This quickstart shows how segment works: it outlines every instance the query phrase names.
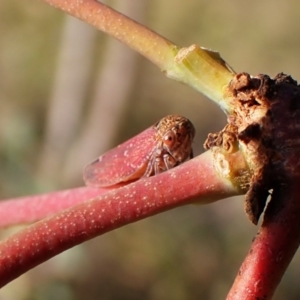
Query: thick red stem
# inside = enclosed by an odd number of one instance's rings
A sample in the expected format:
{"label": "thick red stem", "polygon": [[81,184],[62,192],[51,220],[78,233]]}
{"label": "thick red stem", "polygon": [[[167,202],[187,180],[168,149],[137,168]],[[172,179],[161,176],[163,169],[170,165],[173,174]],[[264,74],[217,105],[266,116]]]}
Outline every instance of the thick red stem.
{"label": "thick red stem", "polygon": [[4,227],[23,223],[32,223],[42,219],[50,215],[58,212],[100,195],[109,191],[110,190],[90,187],[81,187],[62,191],[58,191],[45,194],[35,195],[0,201],[0,227]]}
{"label": "thick red stem", "polygon": [[300,212],[300,203],[299,199],[300,191],[300,179],[298,176],[289,186],[276,193],[272,196],[272,200],[267,209],[263,223],[252,245],[250,250],[239,271],[235,281],[228,295],[227,300],[253,300],[264,299],[262,300],[272,299],[274,292],[299,246],[300,240],[300,222],[299,218]]}
{"label": "thick red stem", "polygon": [[59,253],[94,237],[124,225],[184,204],[188,204],[200,196],[200,203],[210,202],[237,194],[237,190],[226,180],[220,178],[214,169],[210,151],[173,169],[156,176],[144,179],[111,191],[92,200],[87,201],[37,223],[16,234],[0,244],[0,285],[1,287],[30,269]]}

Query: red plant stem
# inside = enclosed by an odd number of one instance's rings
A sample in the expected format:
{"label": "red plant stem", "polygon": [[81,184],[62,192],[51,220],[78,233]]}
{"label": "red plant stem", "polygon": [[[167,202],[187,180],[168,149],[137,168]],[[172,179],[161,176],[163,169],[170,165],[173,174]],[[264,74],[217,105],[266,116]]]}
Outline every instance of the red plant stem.
{"label": "red plant stem", "polygon": [[195,45],[185,48],[179,47],[160,35],[107,6],[95,0],[42,0],[53,6],[91,25],[123,43],[145,57],[157,66],[168,77],[189,85],[218,103],[225,109],[231,109],[223,98],[223,87],[229,83],[233,77],[233,72],[215,52],[209,51]]}
{"label": "red plant stem", "polygon": [[94,198],[104,193],[106,193],[110,190],[90,187],[82,187],[78,188],[38,195],[35,195],[0,201],[0,227],[2,227],[25,223],[32,223],[42,219],[50,215],[58,212],[87,200]]}
{"label": "red plant stem", "polygon": [[300,178],[296,177],[290,185],[282,191],[274,194],[265,214],[263,223],[252,245],[250,250],[241,267],[234,283],[227,297],[227,300],[237,300],[272,299],[273,294],[288,266],[299,246],[300,240],[300,223],[299,219],[300,211],[300,203],[299,199],[300,191]]}
{"label": "red plant stem", "polygon": [[158,34],[141,25],[122,14],[99,2],[94,0],[42,0],[53,6],[75,17],[84,21],[89,24],[117,39],[149,59],[161,69],[166,70],[172,65],[175,54],[170,49],[170,47],[177,48],[172,43]]}
{"label": "red plant stem", "polygon": [[133,183],[111,191],[94,199],[87,201],[53,216],[34,224],[4,241],[0,245],[0,285],[1,287],[30,269],[63,251],[99,235],[124,225],[184,204],[188,204],[199,195],[204,203],[213,201],[238,194],[237,190],[226,180],[222,179],[215,171],[212,162],[211,153],[207,152],[180,166],[156,176],[139,180]]}

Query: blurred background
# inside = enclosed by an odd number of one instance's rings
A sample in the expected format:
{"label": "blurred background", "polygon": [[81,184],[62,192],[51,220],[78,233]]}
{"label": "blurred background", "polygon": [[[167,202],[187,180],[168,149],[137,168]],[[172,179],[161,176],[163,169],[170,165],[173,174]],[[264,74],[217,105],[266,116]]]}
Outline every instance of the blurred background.
{"label": "blurred background", "polygon": [[[167,79],[158,69],[145,59],[109,37],[87,25],[58,11],[40,0],[1,0],[0,5],[0,197],[2,199],[82,186],[82,168],[102,153],[140,132],[167,114],[177,113],[188,117],[195,125],[197,131],[193,152],[197,155],[203,151],[203,143],[208,133],[221,130],[225,123],[225,116],[216,105],[189,87]],[[0,299],[32,300],[57,299],[65,300],[90,299],[171,299],[175,300],[196,299],[224,299],[248,250],[257,228],[248,221],[243,209],[243,197],[236,197],[205,206],[190,206],[182,207],[119,229],[63,253],[17,279],[0,291]],[[281,71],[300,79],[299,61],[300,39],[300,3],[296,0],[284,1],[208,0],[151,0],[115,0],[106,3],[164,36],[179,46],[188,46],[194,43],[220,52],[223,58],[238,72],[245,71],[253,75],[264,73],[273,77]],[[300,256],[296,255],[273,299],[299,299]],[[2,230],[2,235],[11,234],[11,230]]]}

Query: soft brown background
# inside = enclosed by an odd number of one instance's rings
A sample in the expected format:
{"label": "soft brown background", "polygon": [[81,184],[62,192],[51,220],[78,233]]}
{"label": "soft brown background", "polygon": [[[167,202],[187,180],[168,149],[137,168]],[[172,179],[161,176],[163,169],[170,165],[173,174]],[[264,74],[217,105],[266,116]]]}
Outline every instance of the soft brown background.
{"label": "soft brown background", "polygon": [[[197,155],[203,151],[202,145],[208,132],[218,131],[225,123],[225,116],[213,103],[188,87],[168,79],[153,65],[135,53],[87,25],[67,16],[38,0],[1,0],[0,8],[0,198],[5,198],[40,193],[83,185],[81,175],[84,165],[101,153],[145,129],[163,116],[172,113],[179,113],[191,119],[198,132],[193,146]],[[0,299],[33,300],[56,299],[66,300],[89,299],[172,299],[176,300],[195,299],[224,299],[254,236],[257,228],[248,221],[243,211],[242,197],[204,206],[186,206],[139,222],[107,234],[66,252],[42,265],[0,290]],[[108,2],[114,7],[181,46],[187,46],[194,43],[219,51],[224,59],[238,72],[245,71],[251,74],[265,73],[273,76],[280,72],[288,73],[296,79],[300,77],[299,65],[300,35],[300,1],[192,0],[151,0],[120,0]],[[299,256],[297,254],[273,299],[300,299],[299,272]],[[3,235],[10,234],[11,230],[4,230]]]}

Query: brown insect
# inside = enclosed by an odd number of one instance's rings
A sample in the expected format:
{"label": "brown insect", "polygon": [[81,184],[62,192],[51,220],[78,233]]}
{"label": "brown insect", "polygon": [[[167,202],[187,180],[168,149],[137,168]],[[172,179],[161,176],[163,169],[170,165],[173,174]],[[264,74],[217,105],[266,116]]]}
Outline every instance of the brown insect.
{"label": "brown insect", "polygon": [[111,186],[123,182],[133,181],[142,177],[147,177],[158,174],[174,167],[193,157],[192,142],[195,135],[195,130],[193,125],[187,118],[177,115],[170,115],[163,118],[157,123],[136,136],[113,149],[108,151],[86,167],[84,171],[84,180],[87,185],[102,187]]}

